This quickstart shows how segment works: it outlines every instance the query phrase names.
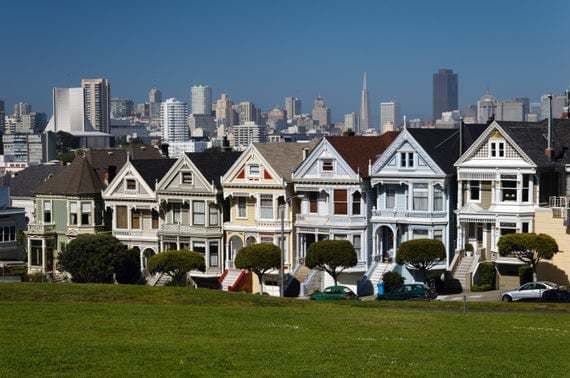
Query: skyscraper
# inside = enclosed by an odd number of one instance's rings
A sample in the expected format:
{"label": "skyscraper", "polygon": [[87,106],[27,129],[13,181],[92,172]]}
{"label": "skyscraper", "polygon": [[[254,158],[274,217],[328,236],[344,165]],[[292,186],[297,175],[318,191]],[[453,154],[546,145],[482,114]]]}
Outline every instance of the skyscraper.
{"label": "skyscraper", "polygon": [[287,113],[287,119],[290,120],[294,119],[296,115],[297,116],[301,115],[302,110],[301,107],[301,101],[299,98],[295,97],[286,97],[285,100],[285,109]]}
{"label": "skyscraper", "polygon": [[14,109],[13,116],[16,120],[20,120],[23,115],[28,115],[31,111],[31,105],[25,102],[18,102],[18,103],[14,105]]}
{"label": "skyscraper", "polygon": [[365,71],[363,78],[363,87],[361,93],[360,119],[359,126],[359,130],[354,130],[357,134],[360,130],[364,131],[370,129],[370,122],[369,103],[368,99],[367,80],[367,76]]}
{"label": "skyscraper", "polygon": [[133,114],[134,110],[134,104],[132,100],[123,98],[111,98],[111,105],[110,116],[112,119],[116,119],[129,117]]}
{"label": "skyscraper", "polygon": [[3,133],[4,133],[5,127],[5,105],[4,101],[0,100],[0,132]]}
{"label": "skyscraper", "polygon": [[477,102],[477,123],[487,123],[490,119],[494,119],[496,115],[497,111],[497,99],[487,91]]}
{"label": "skyscraper", "polygon": [[246,122],[257,122],[257,110],[254,103],[247,101],[243,101],[238,104],[239,124],[243,124]]}
{"label": "skyscraper", "polygon": [[160,125],[160,118],[162,98],[162,94],[160,90],[155,87],[150,89],[148,96],[149,100],[149,116],[151,123],[155,126]]}
{"label": "skyscraper", "polygon": [[346,131],[351,130],[355,132],[356,133],[359,128],[358,126],[359,118],[357,113],[355,112],[350,112],[352,113],[345,114],[344,117],[344,130]]}
{"label": "skyscraper", "polygon": [[229,96],[223,92],[220,97],[216,103],[216,123],[218,127],[224,126],[224,129],[219,131],[224,134],[227,132],[227,128],[233,125],[232,114],[232,103]]}
{"label": "skyscraper", "polygon": [[188,110],[187,104],[179,101],[174,98],[170,98],[161,104],[161,114],[163,133],[163,142],[167,143],[174,142],[184,142],[189,140],[189,129],[187,124]]}
{"label": "skyscraper", "polygon": [[399,126],[400,122],[400,106],[398,102],[394,101],[380,103],[380,120],[379,131],[382,133],[391,130],[395,130]]}
{"label": "skyscraper", "polygon": [[287,124],[285,111],[277,107],[271,109],[267,114],[267,124],[271,129],[276,130],[283,130]]}
{"label": "skyscraper", "polygon": [[194,114],[211,114],[212,108],[212,92],[209,86],[196,85],[191,87],[191,112]]}
{"label": "skyscraper", "polygon": [[102,78],[97,78],[95,79],[82,79],[81,84],[84,91],[85,111],[85,115],[86,119],[94,129],[106,133],[110,133],[110,86],[107,80]]}
{"label": "skyscraper", "polygon": [[331,111],[326,105],[325,101],[322,97],[318,96],[315,100],[312,112],[312,116],[313,120],[317,122],[319,126],[323,127],[324,126],[328,126],[331,122]]}
{"label": "skyscraper", "polygon": [[458,108],[458,75],[450,69],[439,69],[438,72],[433,74],[433,119],[434,121],[440,118],[443,112],[457,110]]}

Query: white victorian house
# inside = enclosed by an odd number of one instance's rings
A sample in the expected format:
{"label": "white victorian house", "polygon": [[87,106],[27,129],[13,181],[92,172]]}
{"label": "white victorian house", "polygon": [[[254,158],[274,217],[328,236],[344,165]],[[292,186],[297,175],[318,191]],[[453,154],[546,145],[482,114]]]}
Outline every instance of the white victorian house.
{"label": "white victorian house", "polygon": [[[370,236],[368,226],[369,214],[373,200],[370,195],[369,166],[398,135],[394,132],[372,137],[354,136],[324,137],[293,173],[295,194],[300,198],[300,212],[296,215],[295,222],[297,253],[297,264],[303,264],[309,246],[316,241],[331,239],[340,240],[347,240],[352,243],[356,251],[358,262],[356,266],[345,270],[339,278],[341,283],[355,289],[358,281],[368,268],[370,261]],[[325,274],[322,287],[332,283],[329,276]]]}
{"label": "white victorian house", "polygon": [[106,208],[111,208],[112,218],[112,232],[115,237],[130,248],[135,248],[140,252],[141,264],[141,269],[145,269],[149,258],[159,251],[159,243],[158,232],[161,221],[159,204],[156,193],[157,183],[176,161],[172,159],[147,159],[143,160],[129,160],[123,166],[112,181],[102,193]]}

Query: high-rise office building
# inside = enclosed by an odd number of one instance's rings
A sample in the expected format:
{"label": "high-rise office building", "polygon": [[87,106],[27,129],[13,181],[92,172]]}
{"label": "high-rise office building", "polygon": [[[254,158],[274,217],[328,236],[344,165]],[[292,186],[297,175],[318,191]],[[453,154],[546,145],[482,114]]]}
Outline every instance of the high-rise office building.
{"label": "high-rise office building", "polygon": [[285,129],[287,124],[286,113],[284,110],[276,107],[272,109],[267,113],[267,124],[271,129],[279,131]]}
{"label": "high-rise office building", "polygon": [[530,113],[530,99],[527,97],[515,97],[513,101],[517,102],[522,103],[523,107],[524,118],[525,122],[526,120],[528,113]]}
{"label": "high-rise office building", "polygon": [[262,143],[266,141],[266,126],[259,125],[254,122],[246,122],[243,124],[237,125],[233,127],[234,139],[234,147],[238,150],[243,150],[247,148],[250,144],[255,143]]}
{"label": "high-rise office building", "polygon": [[[560,95],[552,95],[552,118],[562,118],[568,100],[566,94]],[[546,95],[541,96],[541,119],[547,119],[549,116],[549,110],[548,95],[544,94]]]}
{"label": "high-rise office building", "polygon": [[399,126],[400,122],[400,106],[397,101],[381,102],[380,105],[380,122],[379,129],[381,133],[385,132],[389,130],[394,130]]}
{"label": "high-rise office building", "polygon": [[13,116],[17,121],[20,120],[23,115],[28,115],[31,111],[31,105],[25,102],[18,102],[18,103],[14,105],[14,109]]}
{"label": "high-rise office building", "polygon": [[258,118],[258,109],[256,109],[255,104],[251,102],[247,101],[243,101],[238,104],[237,110],[239,117],[239,124],[243,124],[246,122],[257,122]]}
{"label": "high-rise office building", "polygon": [[108,80],[101,78],[97,78],[95,79],[82,79],[81,84],[84,91],[85,111],[85,116],[87,120],[95,130],[105,133],[110,133],[110,86]]}
{"label": "high-rise office building", "polygon": [[458,75],[450,69],[439,69],[438,72],[433,74],[433,119],[434,121],[440,118],[443,112],[458,110]]}
{"label": "high-rise office building", "polygon": [[359,130],[358,124],[359,120],[358,114],[355,112],[350,112],[352,113],[345,114],[344,117],[344,130],[346,131],[351,130],[357,134],[357,130]]}
{"label": "high-rise office building", "polygon": [[526,120],[526,115],[524,107],[524,103],[514,100],[512,101],[498,101],[496,106],[495,117],[496,121],[513,121],[522,122]]}
{"label": "high-rise office building", "polygon": [[300,116],[302,111],[301,105],[301,101],[299,98],[295,97],[286,97],[285,100],[285,108],[287,115],[287,119],[290,120],[294,119],[296,116]]}
{"label": "high-rise office building", "polygon": [[1,100],[0,101],[0,133],[4,133],[5,129],[5,102]]}
{"label": "high-rise office building", "polygon": [[178,101],[174,98],[170,98],[161,104],[161,114],[163,137],[163,142],[167,143],[172,142],[184,142],[189,140],[189,128],[187,123],[188,113],[188,107],[186,103]]}
{"label": "high-rise office building", "polygon": [[327,107],[326,103],[322,97],[318,96],[314,101],[314,105],[312,111],[312,116],[313,120],[317,122],[320,127],[328,126],[331,122],[331,110]]}
{"label": "high-rise office building", "polygon": [[162,101],[162,94],[160,90],[154,87],[149,90],[148,96],[148,115],[151,121],[155,126],[160,124],[161,105]]}
{"label": "high-rise office building", "polygon": [[477,102],[477,123],[487,123],[490,119],[494,119],[496,115],[497,109],[497,99],[493,96],[487,91]]}
{"label": "high-rise office building", "polygon": [[201,85],[196,85],[191,87],[191,110],[192,114],[211,114],[212,108],[212,91],[210,87]]}
{"label": "high-rise office building", "polygon": [[220,97],[216,102],[216,111],[215,109],[216,117],[216,124],[225,128],[227,128],[233,125],[232,112],[232,103],[229,96],[223,92]]}
{"label": "high-rise office building", "polygon": [[111,106],[110,117],[113,119],[117,119],[129,117],[133,115],[134,111],[134,103],[132,100],[123,98],[111,98]]}
{"label": "high-rise office building", "polygon": [[16,124],[15,133],[29,134],[38,133],[43,131],[47,124],[47,117],[45,113],[31,112],[30,113],[21,115],[20,120]]}
{"label": "high-rise office building", "polygon": [[368,97],[367,80],[367,76],[365,71],[363,78],[363,87],[361,93],[360,119],[359,122],[359,130],[353,130],[358,133],[360,130],[367,130],[371,128],[370,121],[369,104]]}

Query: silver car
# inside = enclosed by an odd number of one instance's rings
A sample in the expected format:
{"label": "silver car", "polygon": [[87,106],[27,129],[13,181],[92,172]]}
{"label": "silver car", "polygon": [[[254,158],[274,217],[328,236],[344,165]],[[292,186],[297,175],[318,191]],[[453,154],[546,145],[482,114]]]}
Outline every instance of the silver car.
{"label": "silver car", "polygon": [[544,291],[551,289],[556,289],[560,286],[552,282],[544,281],[539,281],[537,282],[530,282],[523,285],[517,289],[503,293],[502,297],[502,301],[506,302],[517,301],[533,301],[540,300]]}

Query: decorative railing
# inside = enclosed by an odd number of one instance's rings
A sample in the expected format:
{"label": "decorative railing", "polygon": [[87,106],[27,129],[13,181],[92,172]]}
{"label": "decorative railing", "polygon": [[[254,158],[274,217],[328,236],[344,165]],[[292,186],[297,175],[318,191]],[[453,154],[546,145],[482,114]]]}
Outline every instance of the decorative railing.
{"label": "decorative railing", "polygon": [[348,216],[332,215],[328,215],[296,214],[296,222],[313,224],[317,225],[334,224],[346,225],[357,224],[366,224],[366,217],[362,216]]}
{"label": "decorative railing", "polygon": [[445,219],[447,216],[447,212],[441,211],[436,211],[432,212],[428,211],[418,211],[399,209],[373,209],[372,214],[374,216],[380,217],[399,218],[411,218],[434,219]]}
{"label": "decorative railing", "polygon": [[30,234],[43,234],[56,231],[55,230],[55,224],[29,224],[28,226],[27,233]]}
{"label": "decorative railing", "polygon": [[548,207],[552,209],[552,213],[554,218],[563,219],[565,222],[565,224],[568,224],[568,220],[570,217],[570,197],[562,196],[550,196],[549,199]]}
{"label": "decorative railing", "polygon": [[[273,229],[277,228],[281,228],[281,221],[279,220],[257,220],[255,225],[259,228],[269,228]],[[291,228],[291,222],[287,220],[284,220],[283,225],[284,228]]]}
{"label": "decorative railing", "polygon": [[162,224],[159,229],[160,233],[165,234],[181,235],[182,234],[215,234],[223,232],[221,226],[205,226],[178,224],[170,224]]}
{"label": "decorative railing", "polygon": [[156,237],[157,235],[158,229],[148,230],[122,230],[114,229],[113,231],[113,235],[117,237]]}

